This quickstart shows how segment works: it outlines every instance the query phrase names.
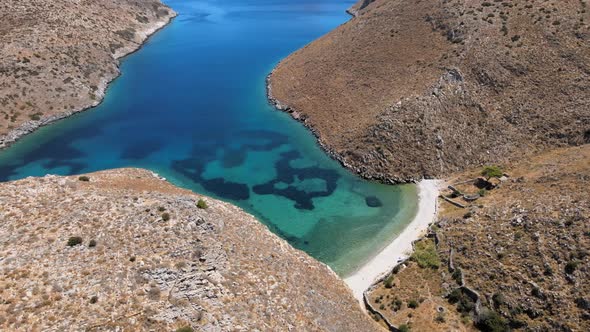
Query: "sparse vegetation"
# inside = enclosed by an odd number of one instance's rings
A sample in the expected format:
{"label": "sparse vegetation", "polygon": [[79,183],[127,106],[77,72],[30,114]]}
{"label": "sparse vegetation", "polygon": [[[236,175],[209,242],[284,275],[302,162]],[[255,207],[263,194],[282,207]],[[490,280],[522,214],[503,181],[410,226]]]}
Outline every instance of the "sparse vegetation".
{"label": "sparse vegetation", "polygon": [[472,311],[474,307],[473,300],[469,296],[465,295],[461,288],[454,289],[449,295],[448,298],[449,303],[453,304],[457,304],[457,311],[461,313],[468,313]]}
{"label": "sparse vegetation", "polygon": [[410,325],[404,324],[403,324],[399,326],[398,329],[401,332],[410,332],[411,330],[409,326]]}
{"label": "sparse vegetation", "polygon": [[574,261],[569,261],[565,266],[565,272],[568,274],[573,274],[577,268],[578,266],[578,262]]}
{"label": "sparse vegetation", "polygon": [[394,275],[392,274],[385,279],[384,286],[389,289],[393,287],[394,277]]}
{"label": "sparse vegetation", "polygon": [[484,332],[505,332],[509,330],[508,324],[507,324],[506,320],[502,317],[496,312],[492,310],[488,309],[483,309],[483,310],[476,324],[479,329]]}
{"label": "sparse vegetation", "polygon": [[438,255],[434,241],[430,240],[424,240],[415,243],[415,250],[411,257],[411,259],[417,263],[421,268],[427,268],[438,269],[441,263],[440,259]]}
{"label": "sparse vegetation", "polygon": [[461,285],[462,281],[462,270],[460,268],[456,268],[453,272],[452,274],[452,278],[457,282],[457,284]]}
{"label": "sparse vegetation", "polygon": [[506,301],[504,295],[501,293],[494,293],[492,297],[492,301],[493,301],[495,307],[499,307],[505,304]]}
{"label": "sparse vegetation", "polygon": [[67,246],[71,247],[82,244],[83,240],[82,237],[78,236],[73,236],[69,238],[67,242]]}
{"label": "sparse vegetation", "polygon": [[393,302],[392,300],[392,309],[393,311],[397,311],[400,310],[403,303],[399,298],[395,298]]}
{"label": "sparse vegetation", "polygon": [[80,181],[86,182],[90,181],[90,178],[87,176],[81,176],[77,179]]}
{"label": "sparse vegetation", "polygon": [[481,175],[486,177],[488,180],[492,178],[498,178],[502,177],[503,173],[502,169],[498,166],[485,166],[482,171]]}
{"label": "sparse vegetation", "polygon": [[208,207],[208,205],[205,200],[201,199],[199,199],[197,203],[197,207],[200,209],[207,209]]}
{"label": "sparse vegetation", "polygon": [[171,218],[169,213],[166,212],[161,215],[163,216],[161,216],[163,221],[169,221],[170,219]]}
{"label": "sparse vegetation", "polygon": [[95,248],[97,244],[96,240],[93,239],[89,241],[88,247],[93,248],[94,246]]}
{"label": "sparse vegetation", "polygon": [[182,327],[181,327],[177,329],[176,328],[176,332],[192,332],[194,331],[192,327],[188,326],[184,326]]}

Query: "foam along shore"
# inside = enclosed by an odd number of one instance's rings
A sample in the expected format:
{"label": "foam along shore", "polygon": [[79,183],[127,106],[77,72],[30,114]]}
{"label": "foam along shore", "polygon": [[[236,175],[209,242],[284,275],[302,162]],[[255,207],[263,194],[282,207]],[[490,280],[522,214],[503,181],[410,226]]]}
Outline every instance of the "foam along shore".
{"label": "foam along shore", "polygon": [[437,198],[439,194],[440,180],[423,180],[418,183],[419,197],[419,204],[417,214],[407,227],[391,243],[353,274],[345,278],[344,280],[361,304],[363,303],[363,293],[377,281],[388,273],[402,260],[408,258],[412,250],[412,242],[420,238],[426,231],[429,225],[434,221],[437,211]]}

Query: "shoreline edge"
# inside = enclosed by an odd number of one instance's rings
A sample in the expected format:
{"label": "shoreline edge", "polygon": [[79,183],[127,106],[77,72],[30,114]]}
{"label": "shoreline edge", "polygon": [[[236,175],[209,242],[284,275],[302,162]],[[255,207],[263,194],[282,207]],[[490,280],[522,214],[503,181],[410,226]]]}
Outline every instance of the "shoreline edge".
{"label": "shoreline edge", "polygon": [[444,182],[440,180],[422,180],[417,184],[419,200],[417,213],[412,220],[396,238],[355,272],[349,276],[344,278],[345,282],[353,292],[354,296],[364,309],[364,292],[381,279],[387,275],[399,264],[411,256],[413,249],[413,243],[424,236],[429,226],[435,221],[438,210],[438,202],[439,190]]}

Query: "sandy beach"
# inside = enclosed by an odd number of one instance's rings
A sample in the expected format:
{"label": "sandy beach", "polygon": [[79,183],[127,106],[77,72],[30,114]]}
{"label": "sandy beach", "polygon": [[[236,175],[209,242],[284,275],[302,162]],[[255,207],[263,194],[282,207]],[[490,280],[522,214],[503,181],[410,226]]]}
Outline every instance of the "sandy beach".
{"label": "sandy beach", "polygon": [[391,271],[396,264],[401,260],[407,258],[411,254],[412,248],[412,242],[420,237],[427,229],[429,224],[433,222],[437,212],[437,199],[439,192],[440,180],[423,180],[418,183],[419,195],[419,204],[417,214],[408,226],[402,232],[399,236],[379,253],[352,275],[344,279],[347,284],[352,290],[355,296],[362,304],[363,300],[363,293],[378,279]]}

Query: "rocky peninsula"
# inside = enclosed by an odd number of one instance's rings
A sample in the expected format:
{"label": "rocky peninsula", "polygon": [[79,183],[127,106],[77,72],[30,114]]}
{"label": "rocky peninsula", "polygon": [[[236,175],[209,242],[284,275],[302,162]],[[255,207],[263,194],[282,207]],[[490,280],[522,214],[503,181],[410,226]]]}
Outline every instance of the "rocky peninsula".
{"label": "rocky peninsula", "polygon": [[148,330],[171,331],[188,326],[197,331],[363,331],[380,330],[379,326],[365,315],[347,287],[328,267],[289,245],[250,215],[230,204],[204,197],[175,187],[148,171],[136,169],[118,169],[80,176],[31,178],[0,184],[1,209],[0,242],[0,330]]}
{"label": "rocky peninsula", "polygon": [[0,148],[3,148],[37,128],[97,105],[101,102],[108,84],[119,75],[119,59],[138,49],[147,38],[170,21],[177,14],[158,0],[133,1],[129,0],[79,1],[8,0],[0,3],[0,120]]}

